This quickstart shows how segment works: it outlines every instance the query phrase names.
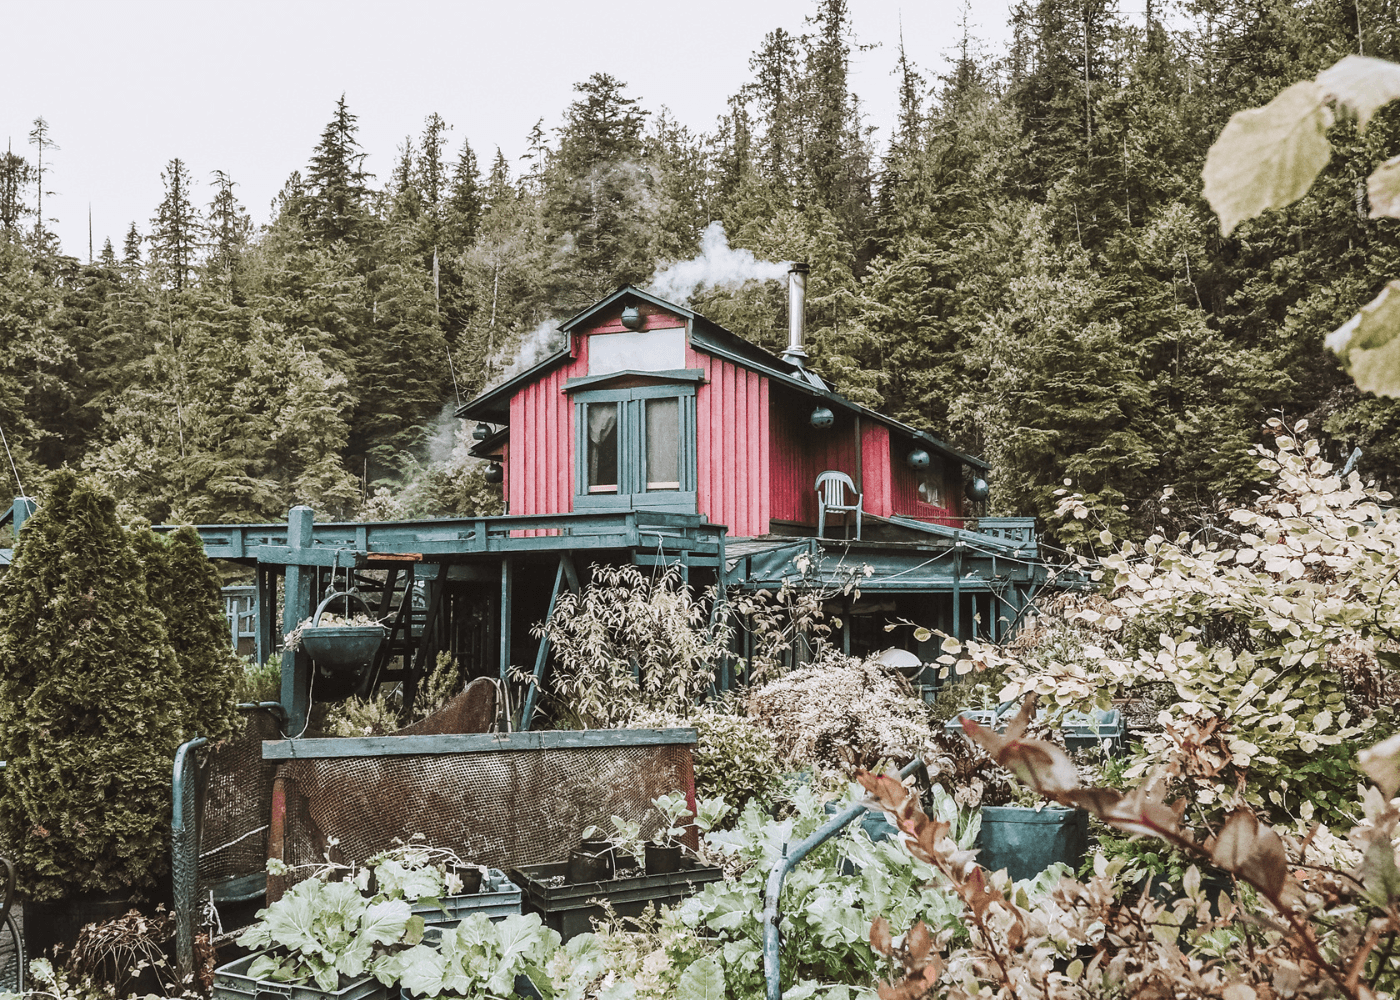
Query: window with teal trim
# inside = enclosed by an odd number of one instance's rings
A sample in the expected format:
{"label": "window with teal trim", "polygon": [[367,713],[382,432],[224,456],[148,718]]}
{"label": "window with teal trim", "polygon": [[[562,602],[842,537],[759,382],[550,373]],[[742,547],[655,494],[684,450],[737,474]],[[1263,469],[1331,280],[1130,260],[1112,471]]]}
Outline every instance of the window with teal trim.
{"label": "window with teal trim", "polygon": [[575,510],[618,510],[637,509],[696,513],[695,387],[670,385],[584,391],[576,394],[576,483]]}

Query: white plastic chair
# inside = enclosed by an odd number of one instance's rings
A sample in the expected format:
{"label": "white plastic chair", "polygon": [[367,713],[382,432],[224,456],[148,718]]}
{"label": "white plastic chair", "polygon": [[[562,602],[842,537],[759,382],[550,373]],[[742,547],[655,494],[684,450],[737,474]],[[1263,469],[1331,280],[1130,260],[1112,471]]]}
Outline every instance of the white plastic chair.
{"label": "white plastic chair", "polygon": [[[852,479],[846,474],[836,471],[825,471],[818,476],[815,487],[818,497],[819,514],[818,537],[823,537],[827,511],[847,513],[854,512],[856,517],[856,541],[861,539],[863,504],[863,494],[858,492]],[[847,491],[855,496],[854,504],[846,503]]]}

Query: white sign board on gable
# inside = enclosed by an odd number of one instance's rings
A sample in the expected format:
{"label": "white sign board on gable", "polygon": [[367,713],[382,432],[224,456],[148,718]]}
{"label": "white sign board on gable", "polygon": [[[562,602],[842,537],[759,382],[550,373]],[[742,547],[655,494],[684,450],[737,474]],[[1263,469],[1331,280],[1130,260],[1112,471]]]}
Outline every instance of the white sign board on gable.
{"label": "white sign board on gable", "polygon": [[596,334],[589,338],[588,357],[588,374],[592,376],[627,370],[646,371],[665,371],[685,368],[685,328],[679,327],[635,332]]}

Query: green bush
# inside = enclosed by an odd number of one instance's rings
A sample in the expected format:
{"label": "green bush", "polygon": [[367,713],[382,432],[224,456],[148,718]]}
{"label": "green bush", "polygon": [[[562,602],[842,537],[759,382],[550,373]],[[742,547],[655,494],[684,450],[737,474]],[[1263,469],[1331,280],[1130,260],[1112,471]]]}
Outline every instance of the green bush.
{"label": "green bush", "polygon": [[768,790],[777,787],[782,769],[772,734],[758,723],[744,716],[700,711],[688,723],[697,729],[698,741],[693,753],[696,793],[701,798],[722,797],[734,808],[728,817],[731,825],[751,799],[766,803]]}
{"label": "green bush", "polygon": [[192,528],[165,542],[145,527],[130,531],[118,522],[115,499],[91,481],[65,471],[55,475],[39,507],[20,533],[11,568],[0,583],[0,757],[8,763],[0,787],[0,835],[27,899],[48,900],[83,894],[137,894],[155,887],[168,870],[171,767],[177,746],[195,734],[220,737],[230,732],[236,663],[228,649],[216,579]]}

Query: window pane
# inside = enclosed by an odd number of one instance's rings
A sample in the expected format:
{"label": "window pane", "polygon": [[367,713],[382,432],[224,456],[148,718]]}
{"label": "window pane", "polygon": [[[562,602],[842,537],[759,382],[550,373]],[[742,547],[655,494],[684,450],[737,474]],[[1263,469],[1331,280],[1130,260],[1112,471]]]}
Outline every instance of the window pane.
{"label": "window pane", "polygon": [[646,420],[646,490],[679,490],[679,435],[680,429],[679,400],[675,398],[646,400],[645,408]]}
{"label": "window pane", "polygon": [[923,473],[918,484],[918,498],[924,503],[936,506],[943,506],[942,493],[939,480],[933,471]]}
{"label": "window pane", "polygon": [[618,493],[618,403],[594,403],[586,405],[587,439],[587,485],[589,493]]}

